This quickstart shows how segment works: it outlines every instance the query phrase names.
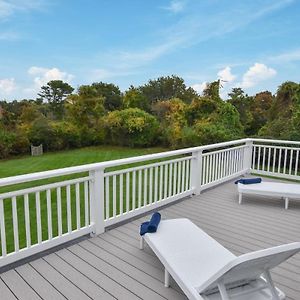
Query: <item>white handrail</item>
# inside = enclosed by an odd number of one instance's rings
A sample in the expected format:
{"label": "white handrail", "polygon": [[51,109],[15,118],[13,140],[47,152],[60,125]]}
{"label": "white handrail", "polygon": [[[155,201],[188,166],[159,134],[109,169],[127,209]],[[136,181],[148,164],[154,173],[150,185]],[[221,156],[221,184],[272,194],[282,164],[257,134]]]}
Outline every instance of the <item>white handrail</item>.
{"label": "white handrail", "polygon": [[209,150],[214,148],[218,148],[230,146],[235,144],[244,143],[250,139],[240,139],[242,140],[237,140],[196,147],[187,148],[183,149],[151,154],[133,157],[102,162],[98,163],[87,164],[79,166],[70,167],[52,170],[32,173],[4,178],[0,179],[0,187],[9,185],[22,183],[44,179],[68,175],[78,173],[96,170],[101,169],[105,169],[110,167],[119,166],[127,164],[131,164],[140,162],[153,160],[163,158],[199,151]]}

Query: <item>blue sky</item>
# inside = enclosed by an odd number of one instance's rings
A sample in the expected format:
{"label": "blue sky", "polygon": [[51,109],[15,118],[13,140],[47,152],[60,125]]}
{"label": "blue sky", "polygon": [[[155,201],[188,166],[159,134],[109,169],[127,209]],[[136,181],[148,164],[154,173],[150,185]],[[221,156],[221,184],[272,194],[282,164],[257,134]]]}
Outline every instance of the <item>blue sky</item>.
{"label": "blue sky", "polygon": [[0,99],[19,99],[31,97],[35,98],[40,86],[53,79],[62,79],[76,87],[96,81],[112,82],[119,85],[122,91],[130,86],[143,84],[151,78],[174,74],[183,77],[188,85],[192,86],[200,92],[207,82],[220,78],[226,81],[222,92],[223,98],[232,87],[241,86],[249,95],[265,89],[275,92],[278,85],[286,80],[299,81],[300,58],[300,0],[227,1],[223,0],[86,0],[0,0]]}

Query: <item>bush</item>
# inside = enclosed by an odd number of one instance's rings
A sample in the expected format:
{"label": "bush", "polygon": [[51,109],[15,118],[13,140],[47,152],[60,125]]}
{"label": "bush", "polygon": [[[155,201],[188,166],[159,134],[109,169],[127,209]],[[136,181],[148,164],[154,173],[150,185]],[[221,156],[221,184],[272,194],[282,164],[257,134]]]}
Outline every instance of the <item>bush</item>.
{"label": "bush", "polygon": [[25,132],[19,131],[18,131],[15,136],[15,139],[13,145],[12,144],[11,154],[17,155],[20,154],[29,154],[30,152],[30,142]]}
{"label": "bush", "polygon": [[0,129],[0,158],[7,158],[11,152],[13,147],[14,141],[15,143],[16,138],[15,134],[12,133],[5,130]]}
{"label": "bush", "polygon": [[43,149],[47,151],[47,150],[51,150],[55,149],[55,146],[52,147],[53,142],[54,134],[53,128],[51,127],[50,123],[45,117],[41,117],[34,121],[29,129],[28,136],[30,143],[36,146],[43,144]]}
{"label": "bush", "polygon": [[53,132],[53,140],[51,144],[51,149],[54,150],[59,150],[72,148],[76,148],[81,146],[81,141],[80,132],[78,128],[74,125],[68,122],[53,122],[51,125]]}
{"label": "bush", "polygon": [[107,132],[109,138],[113,144],[129,146],[149,146],[155,144],[159,127],[159,124],[156,118],[142,110],[137,108],[130,108],[123,110],[110,112],[105,119],[105,125]]}

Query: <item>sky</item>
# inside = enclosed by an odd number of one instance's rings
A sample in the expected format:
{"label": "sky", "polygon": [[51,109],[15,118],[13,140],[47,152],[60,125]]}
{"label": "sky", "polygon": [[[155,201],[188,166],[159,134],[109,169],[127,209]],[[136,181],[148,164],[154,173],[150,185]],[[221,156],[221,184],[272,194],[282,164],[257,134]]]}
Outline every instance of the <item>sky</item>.
{"label": "sky", "polygon": [[14,99],[35,98],[41,86],[52,80],[59,79],[68,82],[75,88],[81,85],[99,81],[116,83],[123,92],[131,85],[137,86],[144,84],[150,79],[174,74],[184,78],[186,84],[201,93],[208,82],[221,78],[223,87],[221,93],[224,99],[233,87],[241,87],[250,95],[263,90],[269,90],[275,93],[278,85],[287,80],[298,82],[300,73],[300,0],[255,0],[249,1],[221,0],[41,0],[0,0],[0,99],[5,99],[9,101]]}

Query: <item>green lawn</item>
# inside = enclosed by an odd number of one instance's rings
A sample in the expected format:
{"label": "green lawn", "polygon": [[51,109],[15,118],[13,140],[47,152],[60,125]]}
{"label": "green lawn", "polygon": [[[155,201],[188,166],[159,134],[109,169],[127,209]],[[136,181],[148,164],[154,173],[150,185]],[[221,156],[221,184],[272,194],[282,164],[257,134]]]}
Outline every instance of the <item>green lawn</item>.
{"label": "green lawn", "polygon": [[[91,147],[54,153],[47,153],[38,157],[31,157],[29,156],[0,161],[0,178],[35,172],[43,171],[98,162],[142,155],[153,153],[166,151],[168,149],[160,148],[134,148],[99,146],[101,147]],[[7,250],[10,252],[14,250],[12,211],[11,201],[7,198],[4,202]],[[17,197],[17,209],[19,233],[20,248],[25,247],[26,242],[24,212],[24,197]],[[36,243],[37,239],[35,194],[29,194],[29,201],[31,236],[32,244]],[[43,240],[47,239],[48,232],[47,223],[47,216],[46,193],[42,191],[40,194],[42,233]],[[57,181],[57,178],[38,181],[0,188],[0,193],[27,188],[32,186],[41,185]],[[56,191],[52,189],[51,194],[52,230],[53,236],[57,236],[57,212]],[[71,187],[72,228],[76,229],[76,217],[75,186]],[[66,191],[62,189],[62,205],[63,227],[63,232],[67,232],[66,209]],[[84,224],[84,201],[80,201],[80,206],[81,224]],[[84,176],[88,174],[77,174],[73,175],[65,176],[62,179],[66,179]],[[80,186],[80,198],[84,200],[84,194],[83,183]],[[62,178],[58,178],[60,182]]]}
{"label": "green lawn", "polygon": [[29,156],[0,161],[0,178],[11,176],[55,169],[86,164],[111,160],[147,154],[166,151],[167,149],[157,147],[155,148],[130,148],[122,147],[101,146],[97,147],[90,147],[73,150],[57,152],[55,153],[47,153],[41,156],[35,157]]}

